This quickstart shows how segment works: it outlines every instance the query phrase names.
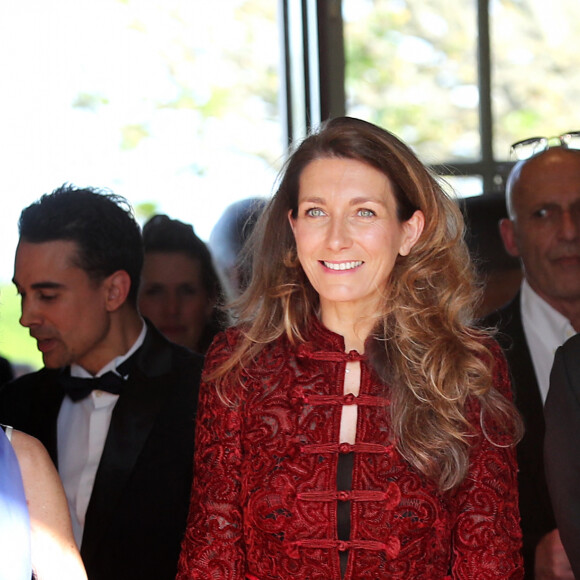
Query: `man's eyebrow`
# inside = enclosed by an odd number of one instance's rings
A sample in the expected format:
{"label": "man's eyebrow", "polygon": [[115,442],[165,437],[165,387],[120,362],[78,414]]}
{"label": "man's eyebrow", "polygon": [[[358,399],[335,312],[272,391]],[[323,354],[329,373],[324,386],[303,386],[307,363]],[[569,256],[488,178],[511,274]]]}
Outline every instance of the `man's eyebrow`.
{"label": "man's eyebrow", "polygon": [[[43,289],[59,289],[64,288],[64,284],[56,282],[50,281],[42,281],[31,284],[30,288],[34,290]],[[14,277],[11,281],[19,288],[20,286]]]}

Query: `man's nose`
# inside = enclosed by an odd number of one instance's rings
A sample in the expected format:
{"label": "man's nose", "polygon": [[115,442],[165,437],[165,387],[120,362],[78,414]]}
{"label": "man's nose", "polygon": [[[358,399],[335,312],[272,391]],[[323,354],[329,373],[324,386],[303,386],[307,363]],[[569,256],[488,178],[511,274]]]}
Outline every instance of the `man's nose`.
{"label": "man's nose", "polygon": [[21,300],[21,314],[19,322],[24,327],[30,328],[34,326],[38,326],[41,321],[41,317],[40,312],[36,306],[29,300],[23,297]]}
{"label": "man's nose", "polygon": [[569,241],[573,241],[578,237],[578,233],[580,226],[580,215],[578,215],[578,212],[573,212],[566,210],[562,214],[560,226],[560,236],[564,239]]}

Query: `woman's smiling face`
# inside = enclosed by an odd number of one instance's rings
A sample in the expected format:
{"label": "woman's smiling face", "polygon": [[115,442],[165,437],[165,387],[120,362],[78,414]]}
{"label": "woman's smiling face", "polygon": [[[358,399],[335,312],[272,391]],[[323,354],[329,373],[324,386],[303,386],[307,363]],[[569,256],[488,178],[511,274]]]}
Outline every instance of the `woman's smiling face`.
{"label": "woman's smiling face", "polygon": [[305,167],[300,177],[297,217],[289,216],[296,243],[299,261],[314,289],[318,292],[322,311],[334,302],[352,305],[361,315],[371,316],[380,309],[391,273],[398,255],[407,255],[422,231],[423,215],[417,210],[407,222],[399,222],[393,186],[389,178],[373,167],[358,160],[343,158],[323,158],[312,161]]}

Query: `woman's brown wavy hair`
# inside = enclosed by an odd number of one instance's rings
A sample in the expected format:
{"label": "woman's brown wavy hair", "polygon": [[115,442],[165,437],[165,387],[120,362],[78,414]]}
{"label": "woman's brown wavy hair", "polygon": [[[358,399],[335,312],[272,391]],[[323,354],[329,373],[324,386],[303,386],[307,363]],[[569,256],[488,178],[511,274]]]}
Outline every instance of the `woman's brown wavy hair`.
{"label": "woman's brown wavy hair", "polygon": [[395,444],[407,461],[426,476],[436,481],[441,490],[448,490],[460,484],[468,470],[470,449],[476,435],[467,417],[467,404],[475,397],[480,403],[482,425],[500,426],[502,443],[514,444],[521,436],[521,422],[513,405],[492,387],[493,357],[488,347],[491,343],[486,334],[473,327],[473,309],[479,298],[469,254],[463,240],[464,226],[459,208],[410,149],[391,133],[365,121],[344,117],[328,121],[302,142],[287,161],[277,190],[253,232],[248,251],[252,252],[253,274],[247,290],[233,306],[236,320],[244,335],[232,357],[219,367],[206,372],[206,380],[216,380],[222,400],[232,402],[236,393],[227,392],[222,379],[226,374],[238,377],[265,345],[285,334],[293,344],[301,342],[309,320],[318,313],[318,297],[297,260],[295,241],[288,220],[289,210],[297,214],[300,174],[309,163],[319,158],[347,158],[361,161],[381,171],[393,183],[399,222],[407,221],[418,208],[425,216],[424,231],[408,255],[398,257],[385,293],[384,309],[366,346],[370,361],[389,389],[391,400],[390,410]]}

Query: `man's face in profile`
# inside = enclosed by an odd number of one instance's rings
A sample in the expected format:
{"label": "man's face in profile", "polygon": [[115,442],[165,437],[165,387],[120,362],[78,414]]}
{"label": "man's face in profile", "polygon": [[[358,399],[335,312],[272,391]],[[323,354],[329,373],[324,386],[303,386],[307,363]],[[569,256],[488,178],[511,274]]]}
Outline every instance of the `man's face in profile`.
{"label": "man's face in profile", "polygon": [[44,363],[47,368],[57,368],[76,363],[93,373],[100,370],[91,368],[110,331],[110,324],[106,304],[106,282],[98,283],[91,279],[86,272],[76,265],[75,258],[79,249],[74,241],[54,241],[39,243],[31,243],[21,240],[17,248],[13,280],[22,299],[22,312],[20,323],[30,329],[30,335],[37,340],[38,348],[42,353]]}

